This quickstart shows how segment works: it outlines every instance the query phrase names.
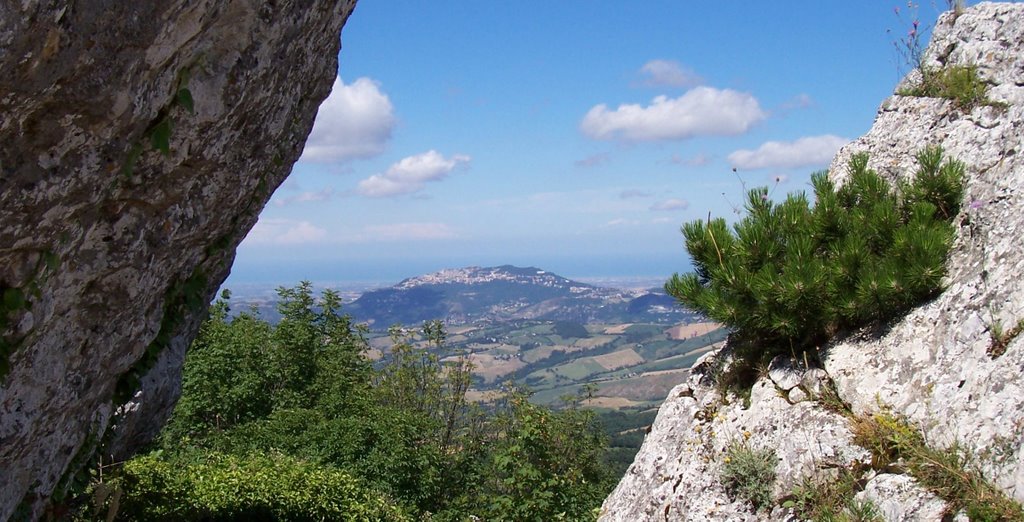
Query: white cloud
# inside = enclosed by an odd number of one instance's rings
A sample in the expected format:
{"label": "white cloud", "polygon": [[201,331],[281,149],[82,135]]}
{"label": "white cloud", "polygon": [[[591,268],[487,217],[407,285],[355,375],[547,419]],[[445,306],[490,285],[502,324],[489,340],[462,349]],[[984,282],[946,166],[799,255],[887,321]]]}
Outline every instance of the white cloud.
{"label": "white cloud", "polygon": [[395,122],[392,105],[387,95],[381,91],[377,82],[363,76],[347,86],[340,78],[336,78],[330,95],[321,105],[314,125],[300,160],[312,162],[337,162],[374,156],[382,152],[390,139]]}
{"label": "white cloud", "polygon": [[307,221],[299,221],[287,219],[265,219],[261,218],[251,230],[245,239],[245,243],[255,245],[292,245],[323,242],[327,237],[327,231],[314,225]]}
{"label": "white cloud", "polygon": [[591,108],[580,123],[581,132],[592,138],[605,140],[612,139],[628,141],[676,140],[705,135],[735,135],[742,134],[767,117],[756,98],[749,94],[727,89],[721,90],[709,87],[697,87],[677,98],[658,96],[646,107],[635,104],[623,104],[613,111],[603,104]]}
{"label": "white cloud", "polygon": [[333,197],[335,192],[333,188],[328,187],[318,191],[307,191],[280,199],[274,201],[274,206],[282,207],[298,203],[317,202],[329,201]]}
{"label": "white cloud", "polygon": [[683,67],[677,62],[669,60],[656,59],[648,62],[640,69],[640,73],[646,77],[643,84],[649,86],[688,87],[698,85],[702,82],[702,79],[692,71]]}
{"label": "white cloud", "polygon": [[651,220],[652,225],[653,224],[663,224],[672,223],[676,222],[676,221],[670,218],[664,217],[660,217]]}
{"label": "white cloud", "polygon": [[403,223],[368,226],[365,230],[364,238],[368,240],[385,241],[431,240],[449,239],[456,238],[457,234],[447,224],[441,223]]}
{"label": "white cloud", "polygon": [[376,174],[359,182],[357,191],[361,194],[370,197],[387,197],[418,192],[423,189],[425,183],[442,180],[457,167],[469,163],[471,159],[468,155],[457,154],[447,158],[433,150],[418,155],[407,157],[391,165],[384,173]]}
{"label": "white cloud", "polygon": [[650,207],[650,210],[657,211],[670,211],[686,209],[690,204],[685,200],[676,198],[671,198],[666,200],[656,203]]}
{"label": "white cloud", "polygon": [[792,142],[769,141],[763,144],[755,150],[738,150],[730,154],[727,158],[733,167],[742,169],[791,168],[822,165],[827,164],[841,147],[851,140],[833,135],[803,137]]}

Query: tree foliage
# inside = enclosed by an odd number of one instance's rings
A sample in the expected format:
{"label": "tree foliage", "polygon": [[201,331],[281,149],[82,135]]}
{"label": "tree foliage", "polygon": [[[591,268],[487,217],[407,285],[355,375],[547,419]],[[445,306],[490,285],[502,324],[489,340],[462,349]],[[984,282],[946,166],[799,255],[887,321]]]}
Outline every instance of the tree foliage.
{"label": "tree foliage", "polygon": [[746,203],[747,216],[730,229],[723,218],[686,223],[682,229],[696,272],[673,276],[665,290],[686,305],[734,329],[739,339],[757,340],[758,350],[749,357],[799,352],[813,348],[838,331],[876,320],[889,320],[940,291],[946,257],[953,237],[952,218],[958,213],[962,194],[963,165],[955,161],[943,161],[941,148],[931,147],[918,154],[919,169],[911,182],[902,182],[893,187],[867,166],[867,155],[861,154],[850,159],[850,181],[837,189],[823,171],[811,177],[816,204],[812,207],[805,193],[791,194],[778,205],[769,199],[765,188],[751,190]]}
{"label": "tree foliage", "polygon": [[[511,385],[506,398],[486,408],[466,400],[472,368],[468,354],[457,353],[441,360],[446,335],[442,323],[430,322],[417,331],[392,327],[393,347],[380,362],[368,361],[365,333],[340,312],[340,298],[328,290],[317,300],[309,282],[279,290],[281,322],[272,326],[250,312],[231,317],[225,300],[216,301],[185,362],[182,398],[153,453],[131,460],[119,470],[108,469],[103,483],[94,484],[94,491],[122,490],[115,509],[126,520],[394,520],[409,519],[464,520],[474,515],[489,520],[588,520],[613,485],[604,464],[605,439],[593,413],[579,409],[576,401],[560,412],[531,404],[526,393]],[[105,495],[103,505],[110,511],[113,496]]]}
{"label": "tree foliage", "polygon": [[123,493],[119,498],[118,514],[122,519],[155,521],[218,520],[275,521],[280,520],[399,521],[412,519],[387,498],[365,487],[348,472],[332,467],[318,465],[278,453],[265,454],[229,455],[212,452],[180,453],[168,459],[158,454],[145,455],[127,462],[120,478]]}

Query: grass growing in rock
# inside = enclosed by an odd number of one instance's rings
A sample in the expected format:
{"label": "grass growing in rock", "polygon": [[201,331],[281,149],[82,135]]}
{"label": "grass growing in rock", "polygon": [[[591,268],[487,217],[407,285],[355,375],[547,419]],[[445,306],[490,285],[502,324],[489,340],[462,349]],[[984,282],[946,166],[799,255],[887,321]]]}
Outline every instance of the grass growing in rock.
{"label": "grass growing in rock", "polygon": [[1020,319],[1010,330],[1005,330],[1000,321],[993,322],[990,328],[990,345],[987,351],[988,355],[993,358],[997,358],[1004,354],[1009,343],[1023,332],[1024,334],[1024,319]]}
{"label": "grass growing in rock", "polygon": [[775,451],[771,449],[754,449],[745,442],[734,441],[729,447],[723,459],[719,478],[730,497],[741,499],[749,503],[756,511],[770,505],[772,501],[772,489],[776,477],[775,472],[775,467],[777,460]]}
{"label": "grass growing in rock", "polygon": [[876,506],[870,501],[859,502],[854,496],[863,489],[862,470],[858,467],[853,469],[839,468],[837,476],[824,480],[805,479],[792,493],[792,498],[783,503],[783,507],[793,508],[800,519],[815,522],[879,522],[883,520]]}
{"label": "grass growing in rock", "polygon": [[872,467],[879,470],[906,473],[915,478],[919,484],[947,502],[949,517],[963,510],[972,521],[996,522],[1024,520],[1024,510],[1020,504],[1006,496],[1002,491],[986,480],[966,449],[956,443],[944,449],[929,446],[921,433],[904,420],[885,411],[873,415],[859,416],[851,419],[851,428],[854,434],[854,442],[871,451],[873,458]]}
{"label": "grass growing in rock", "polygon": [[850,180],[838,189],[823,171],[812,176],[815,206],[804,193],[791,194],[778,205],[770,199],[766,187],[749,191],[745,218],[730,228],[723,218],[686,223],[682,231],[695,271],[686,275],[675,274],[665,289],[684,304],[735,330],[730,343],[737,358],[756,368],[775,355],[809,353],[815,359],[817,347],[839,332],[877,321],[890,321],[940,292],[946,259],[954,234],[952,219],[959,211],[962,197],[964,165],[944,158],[941,148],[930,146],[916,156],[920,167],[911,181],[892,186],[867,166],[867,154],[854,155],[849,164]]}
{"label": "grass growing in rock", "polygon": [[909,87],[899,90],[897,94],[904,96],[944,98],[951,100],[958,109],[969,111],[980,105],[1001,106],[987,97],[988,84],[980,77],[976,66],[970,65],[959,65],[940,68],[920,68],[920,80]]}

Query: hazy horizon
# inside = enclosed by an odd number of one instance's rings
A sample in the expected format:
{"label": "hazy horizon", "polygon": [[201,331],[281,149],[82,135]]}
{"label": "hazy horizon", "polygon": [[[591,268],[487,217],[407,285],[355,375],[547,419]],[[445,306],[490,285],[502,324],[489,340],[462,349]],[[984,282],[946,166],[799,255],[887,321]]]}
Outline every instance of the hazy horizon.
{"label": "hazy horizon", "polygon": [[691,267],[687,261],[677,262],[674,269],[659,271],[660,264],[649,259],[625,258],[577,261],[550,259],[545,262],[472,260],[473,259],[421,260],[412,258],[369,263],[337,262],[327,260],[289,264],[270,261],[246,260],[233,266],[231,274],[222,286],[228,288],[250,285],[269,286],[290,286],[304,280],[310,281],[316,285],[382,286],[395,284],[404,279],[448,269],[462,268],[471,266],[490,267],[505,265],[540,268],[570,279],[591,283],[606,281],[623,282],[636,281],[663,282],[674,273],[688,271]]}

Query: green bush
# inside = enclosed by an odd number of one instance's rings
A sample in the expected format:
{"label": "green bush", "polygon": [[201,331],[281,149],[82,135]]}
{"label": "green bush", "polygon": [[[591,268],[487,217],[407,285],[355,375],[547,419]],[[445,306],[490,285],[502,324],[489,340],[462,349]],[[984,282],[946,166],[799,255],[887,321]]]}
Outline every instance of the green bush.
{"label": "green bush", "polygon": [[152,454],[135,458],[126,463],[120,478],[124,493],[119,499],[118,518],[124,520],[297,520],[396,521],[409,519],[385,498],[362,485],[346,472],[327,466],[313,464],[279,454],[234,456],[206,452],[179,456],[171,461]]}
{"label": "green bush", "polygon": [[475,516],[487,520],[587,520],[615,484],[607,474],[604,456],[607,443],[594,413],[578,409],[578,400],[559,412],[535,405],[512,386],[504,399],[486,408],[466,401],[472,367],[467,356],[441,361],[446,333],[439,322],[425,324],[421,335],[394,327],[392,348],[375,366],[364,356],[368,346],[361,329],[339,312],[339,298],[329,291],[317,300],[309,283],[279,290],[281,321],[275,326],[245,312],[232,320],[224,300],[215,303],[187,357],[183,373],[183,396],[152,453],[96,470],[91,502],[100,504],[99,518],[110,512],[129,520],[378,520],[401,519],[463,521]]}
{"label": "green bush", "polygon": [[954,232],[951,221],[960,209],[964,166],[956,161],[943,161],[941,148],[931,147],[918,154],[919,169],[911,183],[900,183],[895,189],[868,167],[865,153],[850,159],[850,180],[837,190],[824,171],[811,176],[816,202],[812,208],[805,193],[790,194],[782,204],[771,201],[765,188],[750,190],[746,207],[748,214],[730,230],[724,219],[698,220],[684,225],[682,231],[696,272],[672,277],[665,289],[684,304],[734,329],[735,352],[743,360],[756,362],[777,354],[811,351],[835,333],[876,320],[889,320],[939,293],[945,262]]}

